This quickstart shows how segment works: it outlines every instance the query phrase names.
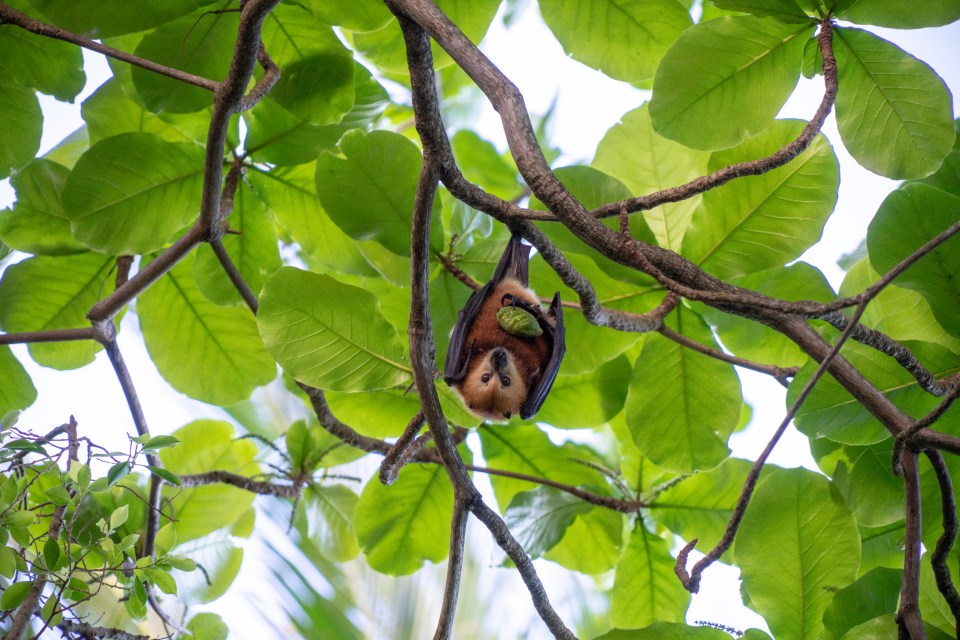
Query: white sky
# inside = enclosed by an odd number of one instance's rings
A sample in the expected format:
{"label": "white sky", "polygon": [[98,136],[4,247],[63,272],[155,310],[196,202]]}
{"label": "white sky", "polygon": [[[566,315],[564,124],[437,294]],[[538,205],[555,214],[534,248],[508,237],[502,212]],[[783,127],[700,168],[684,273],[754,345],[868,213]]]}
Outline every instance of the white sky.
{"label": "white sky", "polygon": [[[564,163],[589,162],[602,135],[625,113],[639,105],[648,95],[567,58],[540,20],[536,7],[530,4],[510,32],[495,23],[482,48],[523,93],[532,114],[544,113],[556,95],[558,101],[553,130],[554,142],[565,151]],[[76,414],[82,428],[98,425],[97,442],[111,448],[125,448],[125,433],[134,431],[121,390],[103,353],[94,364],[79,371],[55,372],[33,365],[22,345],[13,349],[32,375],[40,393],[37,403],[21,416],[21,425],[41,432],[63,422],[70,413]],[[837,258],[857,247],[877,206],[896,183],[869,173],[850,159],[840,143],[832,115],[824,130],[840,160],[842,180],[837,208],[824,229],[824,240],[802,257],[821,269],[836,289],[843,275],[835,264]],[[214,408],[187,399],[174,392],[159,378],[135,330],[133,315],[128,315],[119,341],[139,391],[153,433],[167,433],[196,418],[221,416]],[[942,29],[903,31],[869,28],[932,66],[955,94],[960,90],[960,23]],[[745,432],[730,440],[736,456],[755,458],[782,417],[784,406],[782,388],[762,375],[741,371],[746,399],[754,408],[754,420]],[[761,624],[760,619],[741,606],[735,570],[717,564],[704,575],[703,584],[688,613],[687,621],[712,620],[744,627]],[[107,78],[108,68],[101,57],[84,52],[89,81],[76,105],[66,105],[41,96],[45,117],[42,151],[47,150],[81,124],[77,105]],[[803,80],[780,116],[809,119],[822,97],[822,79]],[[805,437],[789,430],[770,460],[778,465],[814,467]],[[532,608],[526,595],[518,592],[512,611],[504,612],[505,637],[509,636],[516,620],[516,634],[524,634]],[[479,116],[477,129],[501,148],[505,148],[496,113],[488,107]],[[269,637],[275,632],[253,616],[234,637]],[[563,581],[553,564],[537,561],[548,588]],[[229,595],[215,607],[224,614],[236,615],[236,607],[248,605]],[[241,590],[256,592],[257,569],[244,567],[247,585],[233,590],[239,598]],[[9,206],[14,196],[7,180],[0,182],[0,207]],[[533,624],[528,637],[544,637],[542,626]],[[486,534],[473,529],[471,539],[486,538]],[[563,593],[551,597],[563,601]]]}

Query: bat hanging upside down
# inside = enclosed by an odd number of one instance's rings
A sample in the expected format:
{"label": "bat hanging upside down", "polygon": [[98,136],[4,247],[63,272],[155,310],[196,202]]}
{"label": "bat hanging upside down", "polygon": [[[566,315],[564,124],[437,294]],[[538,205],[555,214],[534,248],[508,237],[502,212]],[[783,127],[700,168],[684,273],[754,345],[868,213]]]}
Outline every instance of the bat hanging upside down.
{"label": "bat hanging upside down", "polygon": [[520,236],[513,234],[489,282],[473,294],[459,313],[444,366],[444,380],[457,391],[470,411],[481,417],[494,420],[508,419],[519,412],[522,419],[529,419],[539,410],[553,383],[565,351],[564,328],[559,293],[555,294],[549,309],[541,309],[538,298],[528,286],[528,263],[530,246],[522,244]]}

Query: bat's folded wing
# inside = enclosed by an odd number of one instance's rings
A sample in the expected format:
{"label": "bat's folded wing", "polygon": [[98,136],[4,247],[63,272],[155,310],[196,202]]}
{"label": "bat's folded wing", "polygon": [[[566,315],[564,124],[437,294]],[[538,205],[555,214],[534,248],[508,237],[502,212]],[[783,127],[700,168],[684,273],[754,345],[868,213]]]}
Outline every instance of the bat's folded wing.
{"label": "bat's folded wing", "polygon": [[543,371],[535,380],[528,392],[527,398],[522,404],[520,410],[521,419],[529,419],[538,412],[549,392],[555,379],[565,352],[565,332],[559,291],[554,296],[549,309],[546,313],[556,321],[552,324],[543,318],[539,321],[545,334],[551,337],[552,343],[550,359]]}

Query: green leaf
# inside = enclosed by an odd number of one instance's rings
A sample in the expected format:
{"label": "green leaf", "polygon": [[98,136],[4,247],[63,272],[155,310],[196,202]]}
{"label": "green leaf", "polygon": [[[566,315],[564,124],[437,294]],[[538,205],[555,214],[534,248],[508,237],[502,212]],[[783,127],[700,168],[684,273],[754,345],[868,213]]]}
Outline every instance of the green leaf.
{"label": "green leaf", "polygon": [[4,515],[0,521],[4,525],[12,529],[24,529],[28,527],[36,521],[36,516],[32,511],[26,510],[21,510],[17,511],[9,511]]}
{"label": "green leaf", "polygon": [[[230,535],[223,532],[218,532],[201,540],[183,545],[179,548],[196,560],[195,564],[186,558],[177,561],[186,571],[175,564],[168,555],[168,562],[179,571],[174,574],[178,587],[178,599],[188,605],[203,604],[213,601],[222,596],[235,581],[243,564],[244,556],[244,549],[236,545]],[[203,571],[193,571],[198,565],[203,567]]]}
{"label": "green leaf", "polygon": [[11,610],[15,609],[23,602],[34,583],[31,581],[16,582],[6,587],[0,596],[0,610]]}
{"label": "green leaf", "polygon": [[43,546],[43,558],[46,568],[52,571],[56,569],[57,565],[61,558],[61,548],[56,538],[48,537]]}
{"label": "green leaf", "polygon": [[408,575],[420,568],[425,561],[438,563],[448,555],[449,529],[453,504],[453,490],[445,471],[441,465],[407,465],[401,470],[398,480],[390,486],[383,485],[375,477],[367,482],[356,509],[355,525],[357,541],[363,549],[368,564],[377,571],[391,575]]}
{"label": "green leaf", "polygon": [[10,176],[11,170],[26,166],[33,158],[39,149],[43,118],[38,99],[33,90],[22,86],[5,76],[0,76],[0,178]]}
{"label": "green leaf", "polygon": [[110,517],[110,529],[115,530],[125,523],[129,514],[129,508],[126,504],[114,510]]}
{"label": "green leaf", "polygon": [[[624,0],[542,0],[539,5],[544,21],[563,46],[565,52],[575,59],[616,79],[631,82],[639,82],[652,77],[663,54],[691,24],[690,14],[680,3],[651,0],[630,1]],[[632,43],[628,48],[621,45],[627,42]]]}
{"label": "green leaf", "polygon": [[844,496],[860,526],[881,527],[901,521],[904,517],[903,508],[903,482],[890,472],[890,447],[888,443],[882,442],[868,447],[846,447],[847,456],[852,464],[847,471],[846,465],[840,464],[833,473],[834,482]]}
{"label": "green leaf", "polygon": [[[682,254],[716,277],[726,279],[783,265],[796,259],[821,237],[824,223],[836,204],[839,182],[839,165],[830,145],[822,135],[818,135],[805,152],[786,165],[759,176],[744,177],[704,194],[701,206],[694,212],[692,223],[684,238]],[[714,153],[708,166],[709,171],[769,155],[795,139],[806,125],[803,121],[779,120],[764,132],[733,149]]]}
{"label": "green leaf", "polygon": [[540,486],[535,489],[518,493],[513,496],[504,514],[505,523],[528,555],[533,558],[539,557],[559,543],[577,516],[588,512],[594,507],[575,496],[550,487]]}
{"label": "green leaf", "polygon": [[262,36],[263,45],[283,72],[270,94],[276,101],[303,120],[316,124],[337,123],[354,105],[354,62],[351,54],[341,43],[331,28],[317,21],[304,9],[295,5],[281,4],[269,13],[263,23]]}
{"label": "green leaf", "polygon": [[625,355],[621,355],[602,365],[592,373],[577,375],[559,375],[555,380],[547,400],[538,414],[537,420],[561,428],[577,428],[598,427],[607,422],[622,409],[626,397],[628,384],[632,374],[632,369],[629,359]]}
{"label": "green leaf", "polygon": [[[707,153],[690,149],[655,133],[651,124],[648,103],[644,105],[625,114],[620,121],[608,130],[599,144],[591,165],[622,182],[634,194],[639,195],[681,185],[707,173]],[[683,201],[663,205],[642,214],[660,246],[679,251],[693,212],[702,200],[701,195]]]}
{"label": "green leaf", "polygon": [[[535,425],[512,424],[508,426],[482,426],[478,429],[481,441],[484,461],[491,467],[542,478],[546,478],[572,485],[595,485],[603,482],[601,474],[586,465],[571,463],[571,459],[599,462],[587,448],[568,442],[559,446],[552,443],[547,435]],[[506,507],[517,493],[533,489],[540,485],[528,481],[500,476],[491,476],[490,480],[498,503],[502,509]]]}
{"label": "green leaf", "polygon": [[[727,351],[735,355],[752,361],[770,363],[781,367],[800,366],[809,358],[794,343],[781,334],[755,321],[719,311],[705,305],[695,304],[694,308],[706,319]],[[757,272],[744,276],[730,279],[730,283],[774,297],[789,300],[809,300],[828,303],[837,297],[823,275],[818,269],[804,262],[796,262],[791,265]]]}
{"label": "green leaf", "polygon": [[[317,163],[316,186],[320,202],[331,218],[345,233],[357,240],[375,240],[394,253],[405,256],[410,254],[411,217],[422,158],[416,146],[403,136],[387,131],[375,131],[368,134],[355,129],[344,135],[338,143],[344,158],[324,151]],[[442,248],[442,231],[439,224],[433,223],[431,235],[431,246],[438,250]]]}
{"label": "green leaf", "polygon": [[37,392],[28,373],[12,353],[8,346],[0,346],[0,376],[5,382],[0,388],[0,417],[6,416],[10,411],[25,409],[34,403],[37,397]]}
{"label": "green leaf", "polygon": [[509,157],[500,154],[492,144],[471,130],[465,129],[456,132],[451,139],[451,146],[458,165],[467,180],[475,184],[483,185],[484,190],[505,199],[511,200],[519,196],[522,191],[517,168]]}
{"label": "green leaf", "polygon": [[595,508],[586,513],[578,515],[571,525],[567,528],[562,540],[547,552],[544,557],[568,569],[589,575],[597,575],[605,573],[612,569],[620,559],[623,542],[623,532],[624,516],[619,513],[605,508]]}
{"label": "green leaf", "polygon": [[158,477],[171,484],[178,487],[182,485],[180,478],[175,474],[163,468],[149,465],[147,467],[151,474]]}
{"label": "green leaf", "polygon": [[66,255],[86,251],[71,234],[70,221],[66,217],[60,202],[60,195],[69,173],[68,169],[60,165],[38,157],[12,176],[11,183],[16,191],[16,201],[11,209],[0,210],[0,240],[10,247],[23,252],[47,255]]}
{"label": "green leaf", "polygon": [[856,576],[860,561],[860,538],[854,518],[837,490],[822,476],[803,469],[780,469],[759,483],[738,533],[735,557],[753,607],[764,617],[775,637],[787,636],[815,640],[819,638],[823,628],[823,614],[830,604],[833,592],[849,584]]}
{"label": "green leaf", "polygon": [[46,490],[45,493],[52,503],[58,506],[64,506],[70,503],[72,498],[65,487],[58,485]]}
{"label": "green leaf", "polygon": [[[739,380],[731,365],[698,353],[658,335],[650,335],[645,339],[643,349],[635,365],[625,407],[628,425],[634,441],[646,457],[665,470],[682,473],[714,468],[730,454],[725,441],[738,424],[742,402]],[[700,319],[694,314],[677,309],[666,322],[682,334],[714,349],[719,348]]]}
{"label": "green leaf", "polygon": [[744,481],[752,465],[749,461],[730,457],[717,467],[709,471],[698,473],[681,481],[654,497],[651,507],[651,516],[685,540],[699,539],[698,550],[714,548],[722,536],[743,488]]}
{"label": "green leaf", "polygon": [[351,238],[335,225],[321,206],[316,194],[315,164],[305,164],[294,167],[281,167],[273,169],[266,174],[252,169],[247,175],[256,192],[266,201],[271,212],[278,222],[313,260],[327,267],[336,273],[353,273],[367,275],[376,274]]}
{"label": "green leaf", "polygon": [[408,381],[410,372],[403,346],[396,331],[381,315],[375,297],[365,290],[338,282],[331,277],[284,266],[267,281],[262,294],[257,320],[263,340],[271,354],[286,371],[302,382],[319,388],[346,391],[362,391],[394,387]]}
{"label": "green leaf", "polygon": [[[90,307],[113,290],[112,271],[115,265],[115,258],[97,254],[85,253],[67,257],[33,257],[8,267],[0,281],[0,298],[5,302],[0,307],[0,327],[7,332],[13,332],[76,328],[89,326],[86,314]],[[95,354],[103,347],[91,340],[53,343],[37,343],[29,345],[30,354],[38,364],[60,370],[78,368],[92,362]]]}
{"label": "green leaf", "polygon": [[251,110],[244,112],[243,117],[248,132],[245,142],[247,152],[257,161],[268,162],[282,166],[291,166],[315,161],[323,150],[333,150],[346,129],[340,125],[318,125],[302,120],[280,105],[268,95]]}
{"label": "green leaf", "polygon": [[193,635],[194,640],[221,640],[228,637],[229,629],[218,614],[212,613],[200,613],[193,616],[187,624],[187,627]]}
{"label": "green leaf", "polygon": [[[885,440],[889,435],[885,428],[831,376],[823,376],[797,413],[794,421],[799,431],[812,438],[828,438],[836,442],[865,445]],[[861,371],[874,385],[902,410],[918,417],[928,413],[937,403],[937,399],[920,388],[916,380],[890,357],[875,350],[858,344],[847,344],[842,351],[842,356]],[[956,354],[931,343],[904,343],[938,379],[958,370]],[[791,383],[787,396],[788,407],[817,368],[811,361],[800,370]],[[942,419],[941,425],[953,424],[959,418],[948,412]]]}
{"label": "green leaf", "polygon": [[[147,34],[136,47],[134,55],[218,82],[227,76],[237,34],[240,12],[216,12],[200,11],[164,25]],[[132,80],[142,104],[152,112],[189,113],[198,111],[213,104],[214,95],[208,90],[135,66],[131,70]]]}
{"label": "green leaf", "polygon": [[49,20],[58,26],[79,34],[94,38],[99,38],[147,30],[194,11],[198,5],[210,4],[210,0],[166,0],[161,3],[151,4],[138,7],[136,11],[130,11],[129,4],[122,0],[77,0],[66,3],[55,0],[30,0],[31,4]]}
{"label": "green leaf", "polygon": [[19,84],[31,87],[64,102],[72,102],[82,90],[86,81],[81,50],[76,46],[53,38],[37,35],[22,29],[5,29],[0,32],[0,50],[5,52],[0,64],[0,71],[4,76],[13,77]]}
{"label": "green leaf", "polygon": [[[224,247],[246,283],[257,296],[266,280],[281,264],[277,241],[275,222],[268,212],[265,203],[242,183],[236,192],[233,211],[229,219],[230,226],[238,234],[227,234],[221,239]],[[199,247],[194,267],[194,276],[200,291],[210,300],[219,305],[241,304],[242,300],[210,246],[205,244]]]}
{"label": "green leaf", "polygon": [[767,128],[796,85],[800,71],[804,44],[812,29],[811,25],[786,24],[770,19],[751,16],[734,16],[702,22],[685,31],[664,57],[657,71],[650,111],[654,129],[660,134],[690,147],[702,149],[721,149],[731,147]]}
{"label": "green leaf", "polygon": [[359,497],[345,485],[333,484],[313,487],[306,494],[308,534],[325,557],[335,562],[345,562],[355,557],[360,551],[354,529],[354,523]]}
{"label": "green leaf", "polygon": [[143,451],[149,451],[176,446],[180,441],[175,437],[168,435],[153,436],[145,443],[143,445]]}
{"label": "green leaf", "polygon": [[0,575],[10,580],[15,575],[16,569],[16,562],[13,551],[8,546],[0,545]]}
{"label": "green leaf", "polygon": [[902,29],[922,28],[946,25],[960,19],[960,3],[955,0],[937,0],[921,3],[916,3],[909,0],[854,0],[847,3],[838,13],[839,18],[860,24],[865,24]]}
{"label": "green leaf", "polygon": [[[703,626],[691,627],[681,623],[655,622],[643,629],[616,629],[595,638],[595,640],[728,640],[731,636],[723,631]],[[748,640],[755,640],[753,637]]]}
{"label": "green leaf", "polygon": [[167,555],[172,549],[176,547],[177,541],[177,533],[175,523],[169,522],[161,527],[157,532],[154,542],[154,546],[157,557],[162,557]]}
{"label": "green leaf", "polygon": [[731,11],[740,11],[750,13],[762,17],[773,17],[785,23],[800,23],[809,22],[810,18],[800,7],[795,0],[712,0],[713,5],[721,9]]}
{"label": "green leaf", "polygon": [[81,111],[91,142],[130,132],[150,133],[170,142],[205,142],[213,107],[191,114],[173,114],[165,112],[155,114],[145,109],[135,98],[136,94],[129,76],[115,76],[101,86],[82,103]]}
{"label": "green leaf", "polygon": [[850,28],[835,29],[834,45],[838,66],[839,88],[836,101],[836,113],[839,132],[848,152],[864,167],[885,177],[896,179],[924,177],[936,171],[950,152],[955,139],[951,95],[941,78],[927,65],[891,43],[868,32]]}
{"label": "green leaf", "polygon": [[229,404],[247,398],[255,387],[265,384],[276,376],[275,364],[260,340],[254,319],[247,309],[220,307],[208,301],[200,292],[193,277],[193,255],[184,259],[138,298],[137,309],[145,344],[159,372],[175,389],[193,398],[213,404]]}
{"label": "green leaf", "polygon": [[130,472],[130,463],[123,461],[112,465],[107,474],[107,481],[109,486],[113,486]]}
{"label": "green leaf", "polygon": [[665,540],[649,532],[644,525],[639,524],[634,531],[620,561],[617,565],[611,597],[611,622],[618,627],[645,627],[655,622],[682,622],[691,596],[679,581],[674,573],[675,560],[669,554],[669,546]]}
{"label": "green leaf", "polygon": [[157,568],[147,568],[145,573],[149,581],[160,589],[164,593],[172,595],[177,595],[177,583],[168,571]]}
{"label": "green leaf", "polygon": [[[182,475],[208,472],[214,470],[230,471],[242,475],[256,475],[260,468],[254,460],[257,453],[256,445],[251,440],[236,440],[233,426],[225,422],[199,419],[173,432],[183,446],[161,450],[159,454],[164,466],[172,472]],[[231,526],[251,505],[255,495],[241,489],[221,484],[185,489],[176,488],[168,493],[171,497],[170,507],[175,518],[176,539],[181,543],[203,536],[213,531]]]}
{"label": "green leaf", "polygon": [[886,568],[875,568],[863,575],[852,584],[836,592],[829,606],[824,613],[824,640],[839,640],[851,629],[878,616],[896,612],[903,574],[902,570]]}
{"label": "green leaf", "polygon": [[[884,201],[868,228],[867,245],[872,265],[878,272],[886,273],[929,240],[960,219],[960,198],[921,183],[905,185],[890,194]],[[917,292],[926,299],[940,325],[953,336],[960,337],[960,252],[957,248],[957,239],[953,238],[932,251],[896,279],[894,283]]]}
{"label": "green leaf", "polygon": [[105,139],[95,144],[80,158],[67,180],[61,198],[65,215],[70,219],[74,236],[85,246],[98,251],[117,255],[146,253],[161,248],[177,232],[183,229],[196,217],[203,170],[203,149],[195,145],[167,142],[151,134],[129,133]]}
{"label": "green leaf", "polygon": [[[916,340],[936,343],[960,354],[960,339],[951,336],[945,332],[935,318],[926,299],[914,291],[896,286],[887,286],[873,299],[861,318],[861,323],[884,333],[898,340]],[[848,270],[838,294],[842,297],[856,295],[881,278],[873,269],[868,259],[863,258]]]}
{"label": "green leaf", "polygon": [[382,28],[390,21],[392,15],[383,3],[378,0],[305,0],[302,4],[315,16],[322,22],[331,25],[340,26],[352,31],[370,31]]}

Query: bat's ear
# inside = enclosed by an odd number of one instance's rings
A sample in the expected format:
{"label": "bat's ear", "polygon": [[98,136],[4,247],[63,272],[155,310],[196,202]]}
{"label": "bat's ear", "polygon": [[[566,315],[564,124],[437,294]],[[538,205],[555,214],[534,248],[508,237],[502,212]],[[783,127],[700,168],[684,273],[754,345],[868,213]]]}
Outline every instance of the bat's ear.
{"label": "bat's ear", "polygon": [[527,397],[520,409],[521,418],[528,419],[534,416],[539,410],[547,396],[556,377],[565,352],[565,331],[561,303],[558,291],[554,296],[547,313],[555,318],[555,322],[552,327],[549,322],[542,321],[545,333],[552,341],[550,359],[542,374],[528,393]]}

